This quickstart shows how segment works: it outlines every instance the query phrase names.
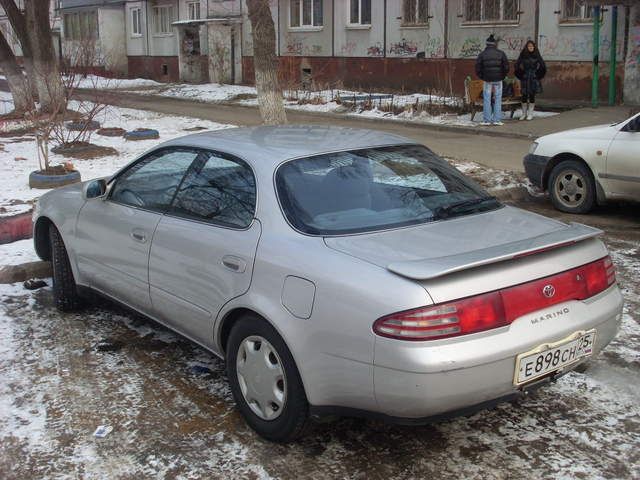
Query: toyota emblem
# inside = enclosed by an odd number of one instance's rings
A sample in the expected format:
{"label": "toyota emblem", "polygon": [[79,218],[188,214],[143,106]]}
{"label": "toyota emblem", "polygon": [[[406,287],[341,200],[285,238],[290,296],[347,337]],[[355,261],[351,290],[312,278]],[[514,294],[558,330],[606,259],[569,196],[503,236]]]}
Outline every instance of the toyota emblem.
{"label": "toyota emblem", "polygon": [[554,296],[555,294],[555,288],[554,286],[549,284],[549,285],[544,286],[542,290],[543,295],[547,298],[550,298]]}

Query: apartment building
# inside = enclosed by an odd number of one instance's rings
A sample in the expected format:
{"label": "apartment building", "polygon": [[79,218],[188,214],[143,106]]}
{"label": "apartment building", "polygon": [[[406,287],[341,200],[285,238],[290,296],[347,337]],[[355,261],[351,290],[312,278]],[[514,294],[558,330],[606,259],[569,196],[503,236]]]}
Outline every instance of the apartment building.
{"label": "apartment building", "polygon": [[[616,84],[631,93],[634,84],[623,78],[640,78],[638,23],[640,2],[631,0],[607,0],[617,3],[617,22],[613,25],[613,5],[603,5],[599,19],[593,19],[592,0],[271,0],[282,80],[290,84],[343,85],[349,87],[462,93],[465,76],[474,75],[474,61],[491,32],[500,40],[499,45],[513,61],[529,39],[536,40],[549,68],[544,84],[547,97],[588,100],[591,94],[594,22],[599,21],[600,45],[598,56],[601,67],[601,97],[606,97],[608,62],[614,49],[617,57]],[[52,4],[60,29],[60,49],[64,57],[86,42],[95,45],[95,67],[117,75],[140,76],[165,81],[243,83],[253,83],[252,37],[245,0],[54,0]],[[0,29],[7,29],[7,23],[0,14]]]}

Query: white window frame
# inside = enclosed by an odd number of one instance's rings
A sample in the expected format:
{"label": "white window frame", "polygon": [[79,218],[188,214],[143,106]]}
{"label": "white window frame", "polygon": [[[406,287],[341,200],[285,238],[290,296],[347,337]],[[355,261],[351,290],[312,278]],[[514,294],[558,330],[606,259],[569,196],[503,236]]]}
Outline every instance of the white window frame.
{"label": "white window frame", "polygon": [[[173,5],[166,4],[164,5],[157,5],[153,7],[153,28],[154,36],[159,37],[164,37],[173,36],[174,34],[172,23],[173,21]],[[165,31],[160,29],[161,26],[159,20],[162,20],[160,12],[163,10],[167,12],[167,27],[169,30]]]}
{"label": "white window frame", "polygon": [[139,7],[135,7],[130,9],[131,27],[131,37],[142,37],[142,21],[141,17],[142,9]]}
{"label": "white window frame", "polygon": [[[347,26],[350,28],[371,28],[372,18],[369,23],[362,23],[362,4],[364,1],[368,1],[370,5],[371,16],[373,16],[373,0],[350,0],[347,2],[347,17],[348,15]],[[351,20],[351,2],[355,2],[354,1],[358,2],[358,22],[354,24]]]}
{"label": "white window frame", "polygon": [[90,41],[99,39],[99,23],[97,10],[85,10],[66,13],[62,16],[63,31],[65,40],[82,41]]}
{"label": "white window frame", "polygon": [[[292,17],[291,13],[293,5],[293,0],[289,0],[288,17],[288,28],[291,30],[318,31],[323,29],[324,25],[324,16],[323,14],[322,21],[323,23],[320,25],[315,25],[315,6],[316,2],[321,2],[321,8],[325,7],[324,6],[322,0],[299,0],[299,12],[300,25],[292,25]],[[304,10],[304,1],[311,2],[311,24],[303,24],[304,18],[303,12]]]}
{"label": "white window frame", "polygon": [[415,22],[407,22],[405,18],[405,2],[409,0],[402,0],[402,16],[401,27],[423,27],[428,26],[429,22],[429,0],[425,0],[426,8],[426,17],[424,22],[419,21],[419,8],[420,0],[415,0]]}
{"label": "white window frame", "polygon": [[201,19],[201,8],[200,1],[190,1],[192,2],[187,2],[187,16],[189,20],[197,20]]}
{"label": "white window frame", "polygon": [[591,11],[592,7],[588,5],[580,5],[581,15],[578,17],[569,17],[565,16],[566,8],[566,0],[560,0],[560,10],[559,23],[561,24],[578,25],[593,24],[593,16],[585,16]]}
{"label": "white window frame", "polygon": [[[516,19],[504,19],[504,5],[506,0],[500,0],[500,6],[499,10],[500,14],[500,18],[498,19],[483,20],[486,0],[479,0],[481,4],[481,20],[467,20],[466,15],[466,2],[470,0],[464,0],[462,17],[463,17],[462,26],[480,26],[507,25],[520,25],[520,15],[516,14]],[[516,0],[517,4],[516,8],[518,13],[520,10],[520,4],[521,0]]]}

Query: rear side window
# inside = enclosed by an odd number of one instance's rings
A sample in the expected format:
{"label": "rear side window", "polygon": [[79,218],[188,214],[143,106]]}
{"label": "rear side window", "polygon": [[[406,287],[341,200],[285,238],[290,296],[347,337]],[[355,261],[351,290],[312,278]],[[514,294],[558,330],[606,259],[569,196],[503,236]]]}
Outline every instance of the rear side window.
{"label": "rear side window", "polygon": [[276,173],[276,188],[285,216],[294,227],[304,233],[319,235],[338,235],[380,230],[428,222],[500,207],[499,203],[476,184],[425,147],[418,145],[400,145],[339,152],[292,160],[279,167]]}
{"label": "rear side window", "polygon": [[163,212],[168,208],[179,184],[187,170],[198,154],[198,150],[189,148],[174,147],[153,152],[136,163],[117,178],[110,195],[110,200],[123,204],[152,211]]}
{"label": "rear side window", "polygon": [[187,174],[179,188],[169,213],[175,216],[197,220],[232,228],[244,228],[250,225],[254,217],[256,198],[256,192],[255,179],[250,167],[241,160],[208,151],[202,151]]}

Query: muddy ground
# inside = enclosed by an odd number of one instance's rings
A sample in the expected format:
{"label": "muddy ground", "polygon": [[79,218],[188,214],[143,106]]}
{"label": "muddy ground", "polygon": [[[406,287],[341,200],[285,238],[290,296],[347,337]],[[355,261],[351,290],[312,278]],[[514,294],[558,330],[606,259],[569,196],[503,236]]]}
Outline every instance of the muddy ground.
{"label": "muddy ground", "polygon": [[[640,478],[640,326],[640,215],[637,206],[602,207],[590,216],[563,215],[551,209],[546,199],[519,201],[520,206],[567,221],[577,221],[603,228],[617,267],[618,279],[627,302],[619,336],[584,371],[571,373],[516,404],[508,404],[467,417],[422,427],[397,427],[371,421],[348,419],[313,425],[299,443],[283,446],[263,441],[247,427],[235,409],[221,361],[208,352],[152,322],[105,302],[75,314],[61,314],[53,308],[50,287],[28,292],[20,285],[0,286],[0,479],[52,478],[111,479],[286,478],[410,479],[417,478],[493,479],[526,478],[588,478],[625,479]],[[92,435],[99,424],[114,428],[104,439]]]}

